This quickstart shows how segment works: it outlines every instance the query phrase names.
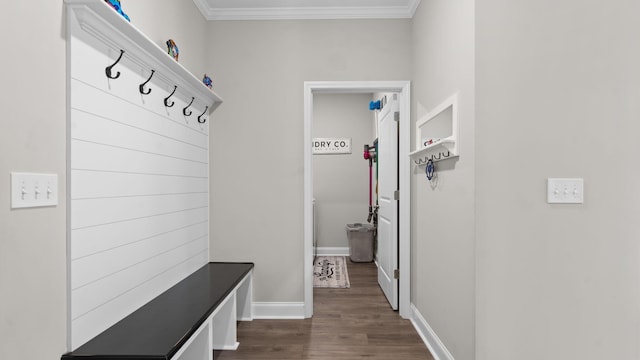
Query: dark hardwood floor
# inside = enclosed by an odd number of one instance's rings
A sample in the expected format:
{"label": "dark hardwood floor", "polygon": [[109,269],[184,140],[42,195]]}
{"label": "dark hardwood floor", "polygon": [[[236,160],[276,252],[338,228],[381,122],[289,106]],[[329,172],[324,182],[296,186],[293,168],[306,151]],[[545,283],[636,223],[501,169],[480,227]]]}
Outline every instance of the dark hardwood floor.
{"label": "dark hardwood floor", "polygon": [[255,320],[251,322],[239,322],[238,329],[239,350],[233,351],[214,351],[215,360],[274,359],[287,359],[346,360],[355,359],[434,360],[416,332],[409,320],[401,319],[397,313],[391,309],[377,283],[377,269],[374,263],[348,263],[348,271],[351,284],[350,289],[336,289],[314,288],[314,318],[301,320]]}

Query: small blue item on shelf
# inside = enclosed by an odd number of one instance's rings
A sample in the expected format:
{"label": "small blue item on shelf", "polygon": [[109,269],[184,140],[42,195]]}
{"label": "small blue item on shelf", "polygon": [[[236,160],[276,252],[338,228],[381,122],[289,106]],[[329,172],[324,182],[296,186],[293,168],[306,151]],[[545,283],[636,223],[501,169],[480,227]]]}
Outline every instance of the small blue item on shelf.
{"label": "small blue item on shelf", "polygon": [[174,40],[170,39],[166,41],[166,43],[168,50],[168,54],[172,57],[177,61],[178,61],[179,55],[179,49],[177,45]]}
{"label": "small blue item on shelf", "polygon": [[212,79],[204,73],[203,82],[207,87],[211,89],[212,87]]}
{"label": "small blue item on shelf", "polygon": [[371,101],[369,105],[369,109],[372,110],[380,110],[381,108],[381,101],[379,100],[375,101]]}
{"label": "small blue item on shelf", "polygon": [[122,16],[128,21],[130,22],[131,21],[129,17],[126,13],[123,12],[121,5],[120,0],[106,0],[104,1],[108,4],[113,8]]}

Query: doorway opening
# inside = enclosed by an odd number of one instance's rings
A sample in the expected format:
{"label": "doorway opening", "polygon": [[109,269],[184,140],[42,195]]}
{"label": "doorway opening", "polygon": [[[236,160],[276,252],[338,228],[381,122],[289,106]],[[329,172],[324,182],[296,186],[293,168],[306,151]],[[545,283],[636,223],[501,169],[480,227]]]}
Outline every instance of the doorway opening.
{"label": "doorway opening", "polygon": [[408,155],[410,149],[410,83],[406,81],[378,81],[356,82],[304,82],[304,239],[304,309],[305,317],[310,318],[313,314],[313,260],[314,256],[313,179],[312,134],[314,113],[313,108],[313,101],[314,95],[323,94],[351,94],[392,93],[397,94],[399,115],[398,140],[398,169],[399,173],[398,186],[400,190],[398,197],[399,201],[398,214],[399,213],[397,251],[399,276],[396,296],[398,300],[399,316],[409,318],[411,313],[410,306],[410,162]]}

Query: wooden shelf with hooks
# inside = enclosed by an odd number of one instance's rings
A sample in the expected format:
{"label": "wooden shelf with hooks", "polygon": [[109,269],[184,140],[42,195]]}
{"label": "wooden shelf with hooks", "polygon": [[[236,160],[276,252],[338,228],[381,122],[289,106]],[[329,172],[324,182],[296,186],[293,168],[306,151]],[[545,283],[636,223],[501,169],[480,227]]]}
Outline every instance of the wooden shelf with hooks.
{"label": "wooden shelf with hooks", "polygon": [[431,160],[435,162],[458,156],[455,152],[455,145],[456,143],[454,139],[447,138],[441,140],[409,154],[414,162],[415,165],[422,166],[427,164],[428,160]]}
{"label": "wooden shelf with hooks", "polygon": [[181,64],[175,60],[144,34],[110,7],[104,0],[64,0],[69,12],[69,16],[73,16],[83,30],[115,50],[125,50],[125,57],[133,61],[156,71],[156,76],[162,78],[164,82],[176,85],[183,98],[194,96],[200,104],[209,105],[208,109],[210,113],[222,103],[222,99],[213,91],[204,85],[202,81],[195,76]]}

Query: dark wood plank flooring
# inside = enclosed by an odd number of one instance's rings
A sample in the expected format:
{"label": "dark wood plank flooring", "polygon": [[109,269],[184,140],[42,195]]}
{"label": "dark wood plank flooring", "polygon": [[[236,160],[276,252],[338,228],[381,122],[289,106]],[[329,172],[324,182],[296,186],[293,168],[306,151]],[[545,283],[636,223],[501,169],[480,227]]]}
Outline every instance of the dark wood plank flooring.
{"label": "dark wood plank flooring", "polygon": [[289,359],[340,360],[359,359],[434,360],[408,319],[401,319],[397,313],[391,309],[377,283],[377,269],[374,263],[349,263],[348,267],[351,289],[336,289],[314,288],[314,315],[312,319],[296,320],[255,320],[251,322],[239,322],[238,327],[238,340],[241,346],[235,351],[214,351],[214,360],[242,360],[246,359],[283,360]]}

